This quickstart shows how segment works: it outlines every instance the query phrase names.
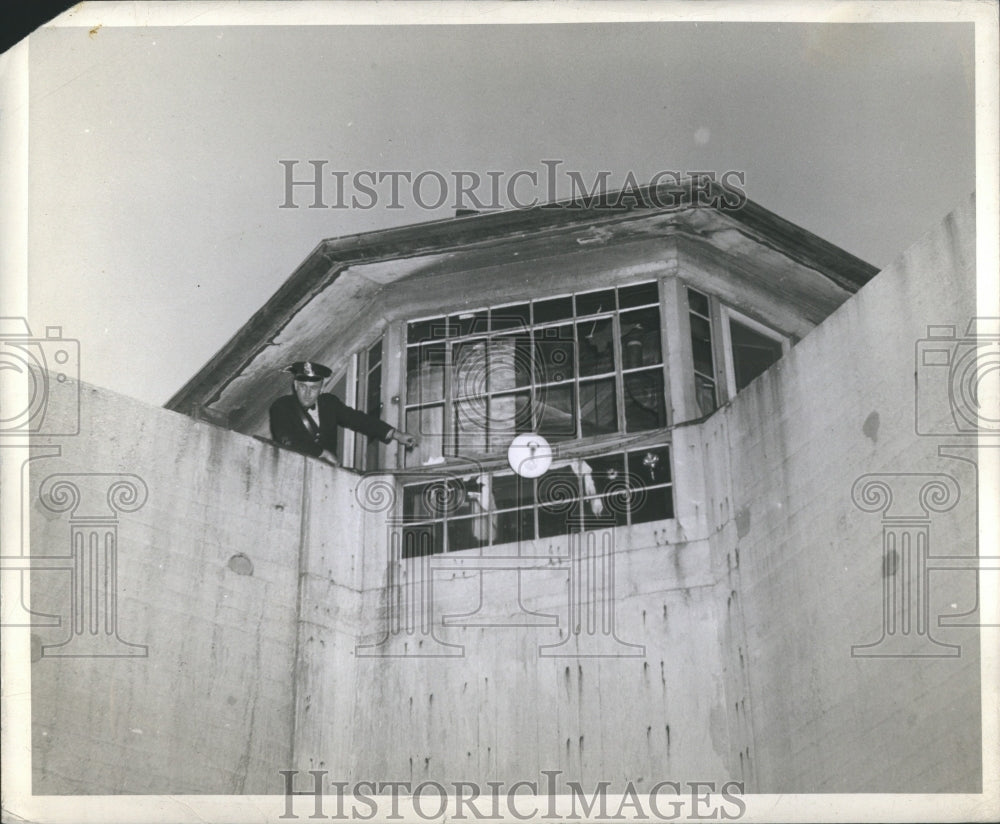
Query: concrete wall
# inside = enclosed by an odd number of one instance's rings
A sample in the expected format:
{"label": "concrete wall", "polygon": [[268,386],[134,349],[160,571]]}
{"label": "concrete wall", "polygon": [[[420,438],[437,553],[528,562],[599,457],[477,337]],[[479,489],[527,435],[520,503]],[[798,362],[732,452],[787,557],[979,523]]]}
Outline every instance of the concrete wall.
{"label": "concrete wall", "polygon": [[932,323],[955,325],[960,336],[975,313],[974,212],[972,199],[898,259],[703,427],[706,466],[718,467],[711,494],[712,506],[721,516],[718,548],[738,566],[740,608],[744,619],[752,689],[749,702],[758,790],[764,792],[974,792],[981,785],[979,639],[977,629],[937,627],[937,615],[957,615],[976,606],[973,572],[933,573],[930,578],[931,634],[942,642],[960,645],[960,656],[951,658],[852,658],[851,647],[880,640],[883,576],[904,576],[904,568],[883,570],[880,513],[864,512],[852,503],[852,484],[865,473],[889,473],[896,515],[920,514],[909,473],[946,473],[955,479],[963,496],[950,512],[930,515],[930,553],[938,555],[971,555],[976,553],[976,476],[973,464],[937,455],[938,446],[964,441],[962,437],[920,437],[915,434],[915,392],[923,393],[937,432],[952,429],[947,384],[915,366],[915,347]]}
{"label": "concrete wall", "polygon": [[[614,607],[619,644],[600,631],[578,635],[571,631],[567,540],[538,542],[521,550],[551,560],[539,569],[504,571],[500,554],[518,547],[492,547],[489,555],[433,556],[430,571],[411,559],[393,566],[400,588],[433,585],[429,617],[433,636],[421,632],[420,621],[381,644],[390,618],[388,601],[406,596],[387,583],[388,539],[394,528],[379,512],[365,512],[364,553],[345,555],[334,545],[311,561],[317,599],[328,604],[333,588],[323,583],[324,573],[339,568],[359,585],[348,597],[361,597],[362,619],[353,638],[334,611],[309,624],[301,645],[304,666],[296,738],[296,766],[302,769],[322,766],[345,780],[488,781],[540,780],[540,770],[563,770],[565,781],[634,780],[640,789],[682,772],[723,782],[739,772],[725,707],[731,694],[720,602],[725,602],[705,537],[685,540],[678,525],[661,523],[606,531],[616,541]],[[552,615],[557,623],[547,626],[518,626],[534,614]],[[441,617],[472,614],[468,626],[443,626]],[[562,643],[559,657],[546,657],[538,648]],[[470,570],[469,556],[491,568]],[[607,657],[589,657],[598,641]],[[357,642],[371,646],[365,654],[354,648]]]}
{"label": "concrete wall", "polygon": [[[863,289],[727,407],[702,424],[673,433],[677,520],[609,531],[615,542],[614,603],[618,638],[645,651],[573,630],[566,542],[540,542],[529,550],[544,560],[519,574],[474,554],[389,564],[390,513],[355,475],[182,416],[87,387],[82,392],[81,435],[58,439],[63,454],[30,463],[31,537],[35,554],[67,555],[73,516],[40,504],[45,480],[55,473],[134,473],[148,486],[148,503],[119,517],[119,635],[128,642],[149,645],[146,658],[56,658],[40,650],[69,636],[68,571],[32,574],[33,606],[64,617],[61,628],[37,628],[32,676],[35,793],[278,793],[280,768],[327,769],[332,780],[532,780],[543,770],[562,770],[563,780],[633,782],[642,791],[660,780],[745,780],[748,791],[968,791],[979,784],[978,638],[974,629],[935,629],[940,639],[961,644],[961,657],[918,661],[851,657],[851,646],[878,640],[882,614],[881,520],[851,503],[851,486],[862,473],[949,472],[963,490],[960,504],[932,521],[932,552],[973,553],[975,468],[935,457],[939,441],[913,433],[913,347],[929,323],[964,324],[972,313],[972,213],[970,205]],[[463,654],[447,657],[398,657],[436,643],[417,625],[381,643],[394,602],[410,586],[432,586],[434,636]],[[966,612],[975,601],[969,573],[935,577],[932,614]],[[486,589],[476,627],[440,626],[441,616],[475,612]],[[580,657],[594,637],[619,651],[610,657]],[[554,615],[556,625],[515,626],[528,612]],[[78,484],[101,501],[103,479],[90,475]],[[564,641],[566,657],[540,657],[539,647]],[[949,419],[945,397],[932,410],[939,424]]]}
{"label": "concrete wall", "polygon": [[[80,652],[80,645],[42,651],[42,646],[58,644],[73,633],[68,570],[32,573],[32,608],[62,617],[60,628],[33,627],[32,703],[34,793],[255,793],[280,791],[275,770],[289,760],[292,737],[293,681],[304,460],[245,437],[85,385],[81,392],[81,432],[78,436],[37,440],[61,445],[63,454],[30,462],[31,547],[34,555],[68,555],[72,519],[109,513],[104,497],[110,478],[95,473],[127,473],[139,476],[148,488],[148,500],[138,511],[121,513],[118,522],[118,633],[124,641],[148,646],[147,657],[54,657],[54,652]],[[63,473],[88,473],[73,480],[84,495],[75,512],[53,512],[43,504],[39,489],[48,477]],[[252,562],[252,575],[240,559],[229,561],[240,552]],[[74,414],[73,408],[54,408],[56,415]]]}

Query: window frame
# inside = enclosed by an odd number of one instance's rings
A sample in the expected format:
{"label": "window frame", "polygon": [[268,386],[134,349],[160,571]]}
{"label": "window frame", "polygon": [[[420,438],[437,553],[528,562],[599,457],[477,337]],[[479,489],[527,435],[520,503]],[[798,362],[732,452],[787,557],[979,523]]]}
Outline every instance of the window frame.
{"label": "window frame", "polygon": [[[485,451],[463,450],[460,454],[455,448],[456,427],[455,420],[457,402],[467,398],[458,397],[453,386],[454,353],[456,344],[521,334],[533,339],[536,331],[569,325],[574,329],[574,368],[572,377],[560,383],[539,383],[535,371],[535,358],[531,357],[532,371],[527,387],[494,393],[487,391],[482,397],[489,402],[494,396],[515,395],[520,391],[529,391],[533,402],[535,392],[542,386],[572,386],[576,435],[554,442],[572,444],[574,449],[585,449],[607,443],[612,451],[624,440],[657,433],[669,444],[673,414],[670,396],[670,355],[667,342],[666,315],[666,281],[662,276],[639,278],[574,291],[564,289],[521,299],[502,298],[495,304],[470,308],[463,307],[400,319],[401,362],[399,415],[403,428],[412,412],[441,405],[442,419],[442,440],[444,465],[450,465],[471,461],[487,463],[505,456],[504,451],[490,448],[491,435],[487,432]],[[529,322],[524,327],[497,330],[476,331],[463,335],[446,335],[439,340],[444,346],[441,400],[424,401],[411,399],[408,389],[409,352],[426,342],[410,343],[408,325],[459,316],[473,316],[483,312],[501,312],[505,308],[524,305],[532,306]],[[571,316],[535,323],[533,304],[563,298],[573,298],[610,290],[619,290],[641,285],[655,285],[657,299],[635,306],[620,308],[617,293],[614,308],[592,314],[578,315],[575,301]],[[663,426],[632,431],[627,430],[626,401],[626,376],[657,370],[661,381]],[[659,339],[658,363],[626,367],[624,361],[621,315],[655,308],[659,322],[657,332]],[[591,375],[580,375],[580,353],[575,331],[580,324],[611,320],[611,340],[614,362],[612,371]],[[617,431],[584,436],[580,387],[610,379],[614,381]],[[401,453],[399,463],[402,470],[405,459]],[[417,470],[420,464],[404,468]]]}
{"label": "window frame", "polygon": [[[456,552],[478,552],[488,548],[537,544],[557,540],[567,534],[579,534],[595,528],[631,528],[645,524],[677,519],[676,483],[673,445],[669,438],[652,432],[645,442],[619,443],[616,448],[603,451],[586,450],[579,454],[564,456],[558,469],[569,469],[576,477],[577,496],[572,500],[580,507],[575,527],[566,531],[542,535],[542,517],[546,504],[538,493],[544,478],[526,479],[532,486],[531,500],[523,505],[501,508],[493,507],[480,514],[456,514],[445,512],[439,515],[404,517],[398,522],[401,529],[431,528],[432,534],[439,529],[441,537],[441,550],[430,554],[450,554]],[[633,503],[631,499],[622,524],[608,515],[609,509],[601,516],[588,515],[582,505],[586,502],[610,494],[610,489],[596,495],[588,495],[583,478],[568,466],[569,462],[581,461],[585,462],[603,458],[622,458],[623,479],[629,477],[629,455],[666,450],[668,480],[659,480],[640,488],[657,492],[664,491],[669,497],[669,517],[633,521]],[[483,466],[472,463],[448,466],[447,477],[437,476],[431,467],[397,479],[401,510],[405,505],[407,490],[437,483],[451,483],[466,476],[489,475],[489,485],[492,490],[497,475],[518,477],[507,465],[497,461],[490,466]],[[531,512],[532,537],[501,542],[496,540],[494,519],[520,512]],[[450,548],[451,524],[484,518],[488,538],[475,545]]]}
{"label": "window frame", "polygon": [[692,309],[690,303],[690,291],[705,296],[708,302],[708,316],[717,405],[711,414],[734,399],[738,394],[731,336],[730,321],[735,321],[781,345],[781,358],[785,357],[791,347],[791,336],[726,304],[720,297],[688,281],[682,281],[684,308],[682,314],[685,326],[686,354],[684,367],[686,392],[691,393],[691,410],[695,417],[705,417],[697,407],[695,374],[703,374],[695,370],[692,344],[691,315],[706,316]]}
{"label": "window frame", "polygon": [[766,337],[777,343],[781,346],[781,355],[779,359],[785,357],[790,348],[790,342],[787,336],[731,307],[719,300],[720,322],[725,363],[726,388],[730,399],[735,397],[740,390],[736,386],[735,364],[732,348],[732,337],[730,324],[733,320]]}

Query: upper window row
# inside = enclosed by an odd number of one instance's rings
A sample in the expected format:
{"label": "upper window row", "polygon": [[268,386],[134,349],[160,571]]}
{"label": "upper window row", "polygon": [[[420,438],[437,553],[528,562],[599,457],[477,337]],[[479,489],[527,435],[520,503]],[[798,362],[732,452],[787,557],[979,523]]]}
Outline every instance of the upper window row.
{"label": "upper window row", "polygon": [[407,456],[409,466],[441,456],[486,453],[505,450],[515,435],[533,430],[554,441],[657,429],[667,425],[659,295],[656,281],[625,287],[582,293],[412,322],[407,327],[406,430],[421,435],[420,448]]}

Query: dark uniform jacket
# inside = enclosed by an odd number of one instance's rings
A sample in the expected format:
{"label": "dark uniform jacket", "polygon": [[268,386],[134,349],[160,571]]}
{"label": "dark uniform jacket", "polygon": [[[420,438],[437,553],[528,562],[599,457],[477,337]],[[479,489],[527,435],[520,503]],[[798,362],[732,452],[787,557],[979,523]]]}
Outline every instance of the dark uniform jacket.
{"label": "dark uniform jacket", "polygon": [[333,394],[320,394],[317,402],[319,422],[318,428],[311,417],[300,405],[295,394],[279,397],[270,407],[270,427],[273,440],[283,446],[317,457],[326,449],[337,455],[337,427],[342,426],[387,443],[393,427],[376,417],[349,407]]}

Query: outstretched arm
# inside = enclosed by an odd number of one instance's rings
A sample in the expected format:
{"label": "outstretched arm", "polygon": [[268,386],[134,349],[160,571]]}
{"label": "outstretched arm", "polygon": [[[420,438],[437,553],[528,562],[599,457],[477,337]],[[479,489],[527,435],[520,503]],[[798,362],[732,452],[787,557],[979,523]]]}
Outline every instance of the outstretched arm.
{"label": "outstretched arm", "polygon": [[411,434],[395,429],[394,429],[389,433],[389,437],[401,444],[408,449],[415,447],[419,442],[417,438]]}
{"label": "outstretched arm", "polygon": [[417,438],[404,431],[398,430],[375,416],[349,407],[337,398],[332,396],[337,404],[337,419],[340,424],[370,437],[374,437],[386,443],[393,439],[410,449],[418,443]]}

